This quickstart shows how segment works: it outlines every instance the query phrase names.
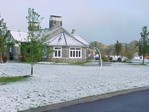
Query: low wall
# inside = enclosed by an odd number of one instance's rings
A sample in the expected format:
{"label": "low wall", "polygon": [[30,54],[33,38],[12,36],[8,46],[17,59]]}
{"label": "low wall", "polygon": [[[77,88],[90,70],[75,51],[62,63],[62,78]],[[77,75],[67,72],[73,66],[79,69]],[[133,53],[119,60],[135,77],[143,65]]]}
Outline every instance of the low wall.
{"label": "low wall", "polygon": [[86,62],[87,60],[86,59],[78,58],[50,58],[49,61],[55,62],[68,63],[82,62]]}

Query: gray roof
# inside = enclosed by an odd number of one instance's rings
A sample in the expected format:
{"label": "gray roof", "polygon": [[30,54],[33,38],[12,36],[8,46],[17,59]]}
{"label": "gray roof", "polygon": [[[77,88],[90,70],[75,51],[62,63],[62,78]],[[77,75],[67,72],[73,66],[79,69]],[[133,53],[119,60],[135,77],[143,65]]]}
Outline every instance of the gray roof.
{"label": "gray roof", "polygon": [[88,47],[89,45],[89,44],[86,40],[79,36],[75,36],[73,35],[67,31],[62,27],[57,27],[59,28],[56,28],[50,31],[46,34],[47,36],[47,45],[52,46],[73,46]]}
{"label": "gray roof", "polygon": [[[17,41],[20,42],[27,42],[31,39],[29,39],[29,34],[30,32],[16,31],[10,30],[10,32],[11,38],[12,38]],[[44,38],[44,36],[48,31],[49,33],[49,29],[42,29],[40,32],[36,31],[38,32],[34,32],[34,35],[40,39],[42,39],[43,36]],[[41,35],[38,35],[39,34]]]}
{"label": "gray roof", "polygon": [[[89,43],[83,38],[79,36],[75,36],[70,33],[62,27],[58,27],[54,29],[50,31],[51,30],[45,29],[41,31],[43,32],[39,32],[42,34],[39,36],[43,37],[44,40],[46,45],[51,46],[68,46],[83,47],[89,47]],[[13,39],[18,41],[19,42],[25,42],[29,41],[28,34],[27,32],[15,31],[10,31],[10,33]]]}
{"label": "gray roof", "polygon": [[27,35],[29,35],[25,32],[19,31],[12,31],[11,29],[10,33],[14,40],[18,41],[19,42],[26,42],[28,40]]}

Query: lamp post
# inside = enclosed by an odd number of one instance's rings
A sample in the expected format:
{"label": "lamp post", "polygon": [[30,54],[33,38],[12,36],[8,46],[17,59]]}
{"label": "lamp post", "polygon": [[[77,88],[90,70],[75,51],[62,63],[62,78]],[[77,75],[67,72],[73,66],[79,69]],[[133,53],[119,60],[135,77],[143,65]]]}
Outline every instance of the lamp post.
{"label": "lamp post", "polygon": [[102,61],[101,54],[100,50],[96,47],[94,47],[94,50],[98,52],[99,56],[99,64],[102,68]]}

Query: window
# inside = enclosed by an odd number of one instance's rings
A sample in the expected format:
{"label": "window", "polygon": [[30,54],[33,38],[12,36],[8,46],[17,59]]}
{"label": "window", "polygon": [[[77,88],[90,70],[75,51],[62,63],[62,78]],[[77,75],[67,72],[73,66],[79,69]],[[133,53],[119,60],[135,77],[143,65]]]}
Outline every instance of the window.
{"label": "window", "polygon": [[81,53],[82,55],[82,49],[80,48],[69,48],[69,57],[72,58],[81,58],[82,57]]}
{"label": "window", "polygon": [[60,47],[55,47],[54,50],[53,57],[56,58],[61,58],[62,56],[62,48]]}

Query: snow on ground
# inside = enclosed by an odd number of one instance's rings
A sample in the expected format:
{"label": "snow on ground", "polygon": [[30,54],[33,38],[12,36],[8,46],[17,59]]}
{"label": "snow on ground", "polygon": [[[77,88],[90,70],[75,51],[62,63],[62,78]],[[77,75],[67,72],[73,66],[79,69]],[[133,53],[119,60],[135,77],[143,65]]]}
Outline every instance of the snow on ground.
{"label": "snow on ground", "polygon": [[[148,66],[131,65],[125,64],[116,63],[111,66],[98,67],[100,66],[87,66],[65,65],[59,65],[41,64],[35,65],[34,70],[34,76],[29,78],[27,81],[19,82],[12,83],[4,85],[0,85],[0,111],[5,112],[13,112],[21,110],[25,110],[31,108],[53,104],[72,100],[88,96],[98,95],[121,90],[134,88],[139,87],[149,86],[149,71]],[[30,72],[30,64],[14,63],[6,63],[4,64],[0,64],[0,76],[11,76],[28,75]]]}

